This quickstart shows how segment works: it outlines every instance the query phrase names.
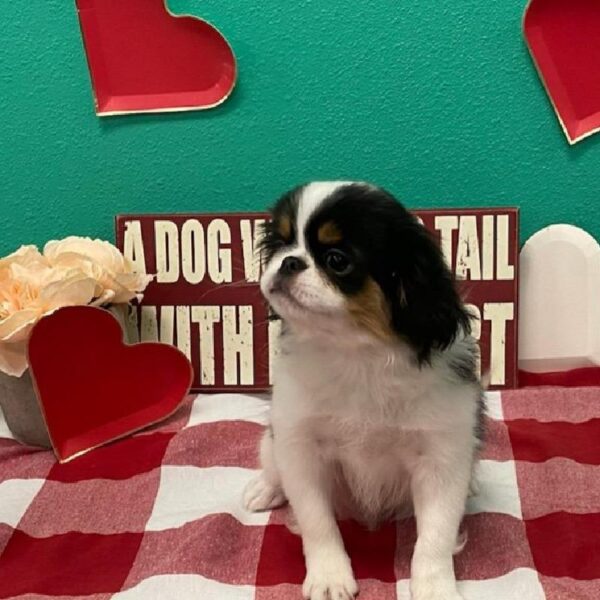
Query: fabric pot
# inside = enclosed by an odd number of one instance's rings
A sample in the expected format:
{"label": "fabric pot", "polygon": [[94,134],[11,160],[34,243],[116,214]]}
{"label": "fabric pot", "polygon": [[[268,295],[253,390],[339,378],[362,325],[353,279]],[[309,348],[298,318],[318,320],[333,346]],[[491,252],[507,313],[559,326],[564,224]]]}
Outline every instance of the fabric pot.
{"label": "fabric pot", "polygon": [[32,380],[28,370],[20,378],[7,375],[0,372],[0,404],[8,427],[17,440],[26,444],[47,448],[51,447],[49,436],[33,386]]}

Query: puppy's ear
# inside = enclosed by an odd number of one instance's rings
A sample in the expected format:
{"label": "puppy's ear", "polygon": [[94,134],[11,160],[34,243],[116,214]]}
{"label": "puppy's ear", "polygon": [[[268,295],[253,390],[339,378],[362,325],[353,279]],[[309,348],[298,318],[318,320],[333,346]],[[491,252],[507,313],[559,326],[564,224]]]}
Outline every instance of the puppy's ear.
{"label": "puppy's ear", "polygon": [[430,232],[415,219],[411,217],[395,228],[393,245],[394,261],[397,266],[392,276],[392,318],[393,326],[397,333],[408,340],[417,353],[420,362],[427,362],[435,349],[443,350],[449,346],[460,332],[470,333],[470,318],[461,300],[453,277],[444,259],[442,252]]}

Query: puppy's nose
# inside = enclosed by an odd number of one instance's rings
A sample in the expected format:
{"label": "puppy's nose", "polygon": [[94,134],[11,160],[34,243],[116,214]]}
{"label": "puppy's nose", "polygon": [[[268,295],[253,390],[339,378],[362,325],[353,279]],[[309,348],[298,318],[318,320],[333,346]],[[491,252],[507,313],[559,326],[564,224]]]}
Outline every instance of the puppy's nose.
{"label": "puppy's nose", "polygon": [[294,256],[288,256],[283,260],[279,269],[279,274],[286,276],[290,276],[298,273],[306,269],[307,269],[308,265],[301,258]]}

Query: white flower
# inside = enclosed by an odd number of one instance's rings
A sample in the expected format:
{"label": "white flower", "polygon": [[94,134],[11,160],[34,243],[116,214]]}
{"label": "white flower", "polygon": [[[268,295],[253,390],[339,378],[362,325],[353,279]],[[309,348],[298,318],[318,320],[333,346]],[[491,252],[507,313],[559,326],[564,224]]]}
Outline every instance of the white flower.
{"label": "white flower", "polygon": [[24,246],[9,256],[0,260],[0,370],[10,375],[21,376],[27,368],[27,345],[32,328],[43,317],[64,306],[85,305],[125,304],[135,298],[139,298],[153,277],[134,273],[131,263],[111,243],[87,238],[69,237],[62,241],[48,242],[42,255],[35,246]]}
{"label": "white flower", "polygon": [[83,305],[90,303],[95,295],[96,284],[94,280],[77,269],[53,269],[34,246],[24,246],[11,255],[0,261],[0,370],[10,375],[21,376],[27,368],[26,350],[30,332],[34,325],[44,316],[64,306]]}
{"label": "white flower", "polygon": [[118,304],[127,303],[135,298],[141,299],[142,293],[153,278],[145,274],[134,273],[132,265],[115,246],[105,241],[91,239],[72,236],[60,241],[50,242],[45,246],[43,256],[52,267],[63,269],[77,269],[95,280],[97,285],[95,294],[98,299],[97,304]]}

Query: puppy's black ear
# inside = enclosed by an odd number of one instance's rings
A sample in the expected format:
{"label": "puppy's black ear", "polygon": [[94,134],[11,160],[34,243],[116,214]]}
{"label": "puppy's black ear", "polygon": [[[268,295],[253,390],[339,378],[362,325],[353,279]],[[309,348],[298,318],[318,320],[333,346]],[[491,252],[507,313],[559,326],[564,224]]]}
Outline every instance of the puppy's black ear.
{"label": "puppy's black ear", "polygon": [[408,340],[417,353],[420,362],[427,362],[435,349],[443,350],[449,346],[460,332],[470,333],[470,318],[461,300],[453,277],[445,261],[439,246],[429,231],[414,218],[410,217],[392,228],[394,261],[397,266],[392,276],[392,323],[397,333]]}

